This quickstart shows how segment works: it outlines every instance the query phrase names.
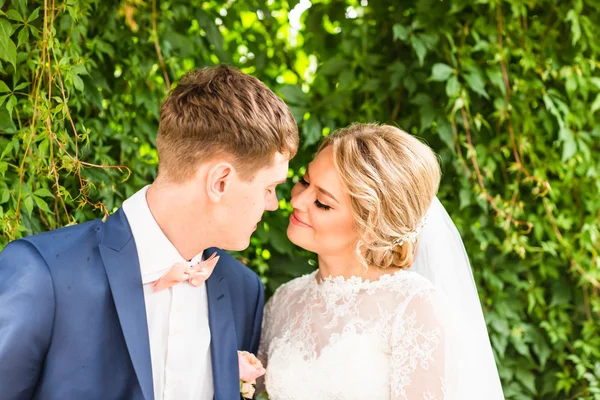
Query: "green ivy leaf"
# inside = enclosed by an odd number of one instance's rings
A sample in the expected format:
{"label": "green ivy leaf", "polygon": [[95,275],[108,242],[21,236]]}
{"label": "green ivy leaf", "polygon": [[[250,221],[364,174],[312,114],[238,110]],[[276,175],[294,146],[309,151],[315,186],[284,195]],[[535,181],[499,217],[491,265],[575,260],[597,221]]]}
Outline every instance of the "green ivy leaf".
{"label": "green ivy leaf", "polygon": [[29,36],[29,30],[26,28],[28,27],[23,27],[19,32],[18,36],[18,40],[17,47],[19,47],[28,40]]}
{"label": "green ivy leaf", "polygon": [[451,76],[446,83],[446,88],[445,88],[447,96],[451,99],[457,96],[460,92],[460,85],[457,76]]}
{"label": "green ivy leaf", "polygon": [[464,77],[469,87],[474,91],[479,94],[488,100],[489,96],[485,90],[485,83],[481,74],[479,71],[472,71]]}
{"label": "green ivy leaf", "polygon": [[36,20],[39,16],[40,7],[37,7],[29,16],[27,19],[27,22],[30,23]]}
{"label": "green ivy leaf", "polygon": [[12,118],[12,112],[14,107],[17,103],[17,98],[13,95],[12,94],[9,98],[8,102],[6,104],[6,109],[8,112],[9,117]]}
{"label": "green ivy leaf", "polygon": [[305,114],[309,111],[307,107],[297,106],[290,104],[288,105],[293,115],[295,120],[298,124],[302,122],[304,119]]}
{"label": "green ivy leaf", "polygon": [[589,77],[589,82],[593,84],[597,89],[600,89],[600,78],[596,77],[591,77],[590,79]]}
{"label": "green ivy leaf", "polygon": [[312,115],[308,120],[304,122],[303,129],[304,144],[304,148],[316,143],[321,139],[322,133],[322,126],[317,116]]}
{"label": "green ivy leaf", "polygon": [[9,21],[4,19],[0,19],[0,58],[5,60],[13,65],[14,68],[16,68],[16,47],[14,43],[10,37],[12,35],[13,29]]}
{"label": "green ivy leaf", "polygon": [[269,234],[268,238],[269,242],[273,247],[277,251],[282,254],[291,254],[293,250],[293,245],[287,237],[286,233],[282,231],[276,230],[272,230]]}
{"label": "green ivy leaf", "polygon": [[214,20],[214,19],[201,10],[198,14],[198,22],[201,28],[206,32],[206,36],[211,44],[213,44],[218,51],[223,51],[224,40],[222,34],[219,29]]}
{"label": "green ivy leaf", "polygon": [[430,80],[435,81],[445,81],[456,71],[452,67],[446,64],[442,63],[437,63],[433,65],[431,77]]}
{"label": "green ivy leaf", "polygon": [[550,348],[547,342],[541,332],[537,328],[533,328],[530,335],[533,345],[534,352],[537,356],[539,360],[541,368],[545,368],[546,364],[551,353]]}
{"label": "green ivy leaf", "polygon": [[8,18],[12,20],[20,22],[24,22],[23,19],[23,17],[19,14],[17,10],[13,9],[9,9],[6,13],[7,18]]}
{"label": "green ivy leaf", "polygon": [[43,158],[46,157],[49,145],[49,139],[46,138],[41,141],[38,146],[38,152],[39,156]]}
{"label": "green ivy leaf", "polygon": [[14,88],[14,91],[18,91],[23,89],[27,87],[29,84],[29,82],[23,82],[21,83]]}
{"label": "green ivy leaf", "polygon": [[577,91],[577,84],[576,79],[574,75],[570,75],[566,77],[565,90],[566,88],[567,93],[572,94],[576,89]]}
{"label": "green ivy leaf", "polygon": [[577,145],[575,137],[570,129],[561,129],[560,132],[563,142],[563,150],[562,154],[561,161],[564,162],[571,158],[577,151]]}
{"label": "green ivy leaf", "polygon": [[83,93],[84,90],[84,84],[82,79],[77,75],[73,75],[73,83],[76,89]]}
{"label": "green ivy leaf", "polygon": [[375,92],[379,89],[381,81],[379,79],[373,78],[366,81],[361,89],[362,92]]}
{"label": "green ivy leaf", "polygon": [[401,62],[398,61],[393,63],[390,67],[391,74],[390,78],[391,84],[391,89],[394,90],[401,86],[402,79],[406,73],[406,66]]}
{"label": "green ivy leaf", "polygon": [[27,196],[22,203],[23,205],[23,207],[29,217],[30,218],[31,218],[34,206],[34,201],[33,196]]}
{"label": "green ivy leaf", "polygon": [[449,122],[444,118],[438,117],[437,121],[437,126],[438,134],[442,140],[446,145],[452,152],[454,155],[456,152],[456,150],[453,137],[452,128]]}
{"label": "green ivy leaf", "polygon": [[565,20],[571,22],[571,43],[574,47],[581,37],[581,27],[579,17],[574,9],[570,9],[567,13]]}
{"label": "green ivy leaf", "polygon": [[43,211],[48,213],[52,213],[47,204],[42,198],[35,196],[33,196],[35,202],[39,208]]}
{"label": "green ivy leaf", "polygon": [[528,346],[524,341],[522,337],[518,337],[513,335],[511,335],[511,342],[517,352],[523,356],[528,358],[532,357]]}
{"label": "green ivy leaf", "polygon": [[473,200],[472,199],[472,195],[471,191],[464,187],[460,189],[459,194],[459,209],[463,209],[468,206],[472,204]]}
{"label": "green ivy leaf", "polygon": [[303,92],[300,86],[294,85],[288,85],[280,88],[279,91],[286,102],[297,105],[303,106],[308,104],[308,98],[307,94]]}
{"label": "green ivy leaf", "polygon": [[423,40],[418,36],[413,36],[411,40],[411,45],[414,49],[419,61],[419,65],[422,66],[424,62],[424,59],[427,53],[427,49],[425,41]]}
{"label": "green ivy leaf", "polygon": [[535,385],[535,375],[532,373],[528,371],[524,370],[520,370],[517,375],[517,379],[533,394],[537,394],[537,391]]}
{"label": "green ivy leaf", "polygon": [[10,192],[8,188],[4,188],[0,190],[0,204],[3,204],[8,202],[10,198]]}
{"label": "green ivy leaf", "polygon": [[345,89],[351,89],[355,82],[355,74],[353,69],[352,68],[348,68],[343,70],[339,76],[339,81],[340,89],[344,90]]}
{"label": "green ivy leaf", "polygon": [[336,75],[338,74],[349,66],[349,61],[345,59],[339,58],[333,58],[324,63],[319,69],[319,72],[325,75]]}
{"label": "green ivy leaf", "polygon": [[34,196],[35,195],[39,197],[54,197],[54,195],[48,189],[44,188],[40,188],[34,192]]}
{"label": "green ivy leaf", "polygon": [[0,106],[2,106],[7,98],[9,98],[7,97],[11,95],[2,95],[4,96],[0,96]]}
{"label": "green ivy leaf", "polygon": [[399,24],[395,24],[393,27],[393,39],[396,40],[406,41],[408,38],[409,34],[409,30],[405,27],[404,26]]}
{"label": "green ivy leaf", "polygon": [[600,110],[600,94],[598,94],[595,99],[591,106],[590,110],[591,114],[594,114],[599,108]]}
{"label": "green ivy leaf", "polygon": [[486,76],[491,84],[491,85],[495,87],[501,91],[502,95],[505,95],[506,91],[506,88],[501,71],[497,68],[493,68],[495,69],[487,69],[486,72]]}

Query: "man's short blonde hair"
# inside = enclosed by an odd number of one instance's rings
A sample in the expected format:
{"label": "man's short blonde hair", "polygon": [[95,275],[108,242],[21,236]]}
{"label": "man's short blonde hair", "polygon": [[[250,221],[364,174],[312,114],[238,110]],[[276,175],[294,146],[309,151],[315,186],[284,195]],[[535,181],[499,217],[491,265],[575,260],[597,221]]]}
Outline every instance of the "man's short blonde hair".
{"label": "man's short blonde hair", "polygon": [[223,65],[194,71],[185,75],[162,104],[157,139],[157,147],[159,159],[159,173],[176,182],[182,182],[192,178],[199,164],[217,155],[229,156],[243,179],[250,180],[258,170],[270,165],[276,152],[288,155],[291,159],[297,151],[299,139],[297,126],[288,106],[259,80],[231,67]]}

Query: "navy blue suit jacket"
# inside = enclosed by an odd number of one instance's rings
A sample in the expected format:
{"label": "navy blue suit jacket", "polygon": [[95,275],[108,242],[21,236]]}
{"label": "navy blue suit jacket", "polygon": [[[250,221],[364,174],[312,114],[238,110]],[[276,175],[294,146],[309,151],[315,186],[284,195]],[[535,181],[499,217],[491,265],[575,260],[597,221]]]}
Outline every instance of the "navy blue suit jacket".
{"label": "navy blue suit jacket", "polygon": [[[22,399],[150,400],[154,398],[146,313],[136,246],[124,212],[120,209],[103,223],[99,220],[36,235],[9,243],[0,254],[0,400]],[[263,286],[257,275],[220,249],[207,249],[207,255],[216,250],[221,257],[219,263],[206,283],[207,287],[215,400],[240,399],[237,349],[256,353],[258,349],[264,299]]]}

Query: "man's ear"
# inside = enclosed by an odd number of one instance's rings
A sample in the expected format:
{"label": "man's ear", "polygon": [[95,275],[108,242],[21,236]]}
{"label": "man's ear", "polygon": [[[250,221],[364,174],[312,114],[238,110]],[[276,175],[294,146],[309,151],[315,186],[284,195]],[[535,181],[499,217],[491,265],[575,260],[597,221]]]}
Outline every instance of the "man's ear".
{"label": "man's ear", "polygon": [[219,202],[222,197],[230,187],[235,173],[235,168],[230,163],[224,162],[219,162],[211,167],[208,172],[206,184],[207,193],[209,200],[215,203]]}

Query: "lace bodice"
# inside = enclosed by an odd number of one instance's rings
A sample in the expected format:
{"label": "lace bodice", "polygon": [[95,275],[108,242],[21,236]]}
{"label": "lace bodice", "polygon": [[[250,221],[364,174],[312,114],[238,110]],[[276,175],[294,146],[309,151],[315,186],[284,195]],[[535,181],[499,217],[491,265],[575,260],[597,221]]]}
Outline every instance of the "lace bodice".
{"label": "lace bodice", "polygon": [[266,305],[259,356],[267,366],[265,384],[270,400],[315,399],[357,399],[432,400],[445,399],[446,365],[445,320],[444,301],[428,280],[414,272],[400,271],[392,275],[385,275],[373,282],[354,277],[346,280],[342,277],[328,278],[319,282],[315,271],[281,286]]}

